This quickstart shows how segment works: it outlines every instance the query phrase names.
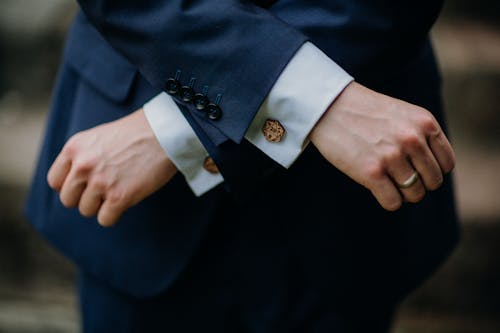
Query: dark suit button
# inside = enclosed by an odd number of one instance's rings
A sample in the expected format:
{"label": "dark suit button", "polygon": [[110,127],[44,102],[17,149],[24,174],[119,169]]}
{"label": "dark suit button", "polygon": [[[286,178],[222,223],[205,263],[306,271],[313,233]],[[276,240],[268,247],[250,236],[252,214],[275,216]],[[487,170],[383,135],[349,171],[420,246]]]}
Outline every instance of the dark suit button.
{"label": "dark suit button", "polygon": [[194,96],[194,92],[192,88],[188,86],[184,86],[180,88],[180,95],[181,99],[185,102],[190,102],[192,101]]}
{"label": "dark suit button", "polygon": [[207,106],[207,111],[206,111],[209,118],[209,119],[214,120],[219,120],[222,115],[222,111],[218,105],[211,103]]}
{"label": "dark suit button", "polygon": [[200,93],[198,93],[194,96],[194,100],[193,102],[196,108],[196,109],[201,111],[205,109],[209,103],[209,102],[208,98],[204,95]]}
{"label": "dark suit button", "polygon": [[180,87],[180,83],[175,79],[173,78],[169,78],[171,79],[168,79],[165,85],[165,89],[168,94],[172,95],[176,95],[179,91]]}

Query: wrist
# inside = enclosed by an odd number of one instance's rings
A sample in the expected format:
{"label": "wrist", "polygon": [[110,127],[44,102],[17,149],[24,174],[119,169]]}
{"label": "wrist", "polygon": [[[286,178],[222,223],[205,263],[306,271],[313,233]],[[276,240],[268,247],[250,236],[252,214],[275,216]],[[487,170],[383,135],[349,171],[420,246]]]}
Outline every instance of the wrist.
{"label": "wrist", "polygon": [[345,99],[362,86],[354,81],[349,83],[335,99],[331,103],[323,114],[313,127],[308,137],[311,142],[317,147],[321,140],[321,138],[328,134],[331,129],[327,124],[331,122],[332,114],[345,103]]}

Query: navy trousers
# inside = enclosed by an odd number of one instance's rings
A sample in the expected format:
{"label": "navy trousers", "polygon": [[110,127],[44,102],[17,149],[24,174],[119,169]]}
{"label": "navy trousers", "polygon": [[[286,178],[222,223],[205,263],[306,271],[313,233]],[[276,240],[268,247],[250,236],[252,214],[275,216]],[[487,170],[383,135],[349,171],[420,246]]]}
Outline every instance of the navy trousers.
{"label": "navy trousers", "polygon": [[112,288],[104,282],[86,273],[81,272],[79,278],[79,286],[83,333],[136,332],[243,332],[254,333],[274,332],[355,333],[359,332],[382,333],[389,332],[395,304],[380,298],[377,305],[371,305],[358,297],[352,306],[341,300],[332,299],[330,295],[318,294],[315,284],[303,283],[307,280],[301,273],[300,264],[292,261],[287,262],[279,277],[269,277],[274,283],[272,288],[266,287],[267,283],[259,280],[258,276],[265,274],[268,267],[264,264],[258,273],[259,266],[244,265],[244,252],[239,246],[239,239],[226,237],[238,233],[229,219],[215,223],[201,244],[192,261],[174,284],[165,292],[154,297],[138,298]]}

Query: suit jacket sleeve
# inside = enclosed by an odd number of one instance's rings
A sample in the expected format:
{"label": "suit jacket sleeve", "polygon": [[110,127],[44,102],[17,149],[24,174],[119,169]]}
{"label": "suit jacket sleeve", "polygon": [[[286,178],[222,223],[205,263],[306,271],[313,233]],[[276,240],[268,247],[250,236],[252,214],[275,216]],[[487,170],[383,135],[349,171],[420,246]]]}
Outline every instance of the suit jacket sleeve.
{"label": "suit jacket sleeve", "polygon": [[235,193],[245,196],[258,186],[261,181],[278,169],[279,165],[243,138],[256,114],[277,79],[290,60],[307,39],[302,33],[276,17],[266,10],[248,2],[224,0],[217,1],[205,0],[191,1],[165,0],[78,0],[85,15],[112,47],[128,59],[154,87],[165,91],[166,82],[177,75],[182,86],[191,84],[195,93],[203,91],[212,103],[218,103],[223,115],[217,120],[211,120],[206,114],[197,110],[192,103],[183,102],[179,96],[173,96],[183,114],[209,153],[214,159],[225,180],[226,188]]}
{"label": "suit jacket sleeve", "polygon": [[266,10],[248,2],[224,0],[213,1],[209,0],[188,1],[174,0],[79,0],[81,7],[88,18],[114,48],[136,65],[148,81],[157,88],[165,89],[166,81],[177,76],[181,86],[191,85],[195,93],[205,91],[206,96],[222,110],[222,116],[216,120],[209,119],[206,114],[197,110],[192,103],[183,102],[178,96],[173,96],[204,133],[206,138],[217,146],[230,139],[236,143],[240,143],[256,113],[283,69],[306,39],[304,35],[277,18]]}

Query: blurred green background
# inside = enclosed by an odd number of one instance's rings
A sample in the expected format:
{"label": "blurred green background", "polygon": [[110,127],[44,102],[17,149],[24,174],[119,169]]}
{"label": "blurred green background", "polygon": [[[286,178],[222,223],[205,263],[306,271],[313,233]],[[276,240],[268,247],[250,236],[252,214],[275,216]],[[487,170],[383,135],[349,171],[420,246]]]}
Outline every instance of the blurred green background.
{"label": "blurred green background", "polygon": [[[455,172],[459,209],[463,222],[463,239],[459,248],[439,272],[404,303],[396,322],[394,333],[500,333],[500,177],[497,173],[500,167],[500,0],[449,0],[440,19],[432,33],[443,74],[445,102],[447,108],[451,134],[457,154],[458,164]],[[21,210],[38,148],[65,33],[75,11],[74,2],[69,0],[2,0],[0,7],[0,333],[78,332],[78,314],[73,285],[74,273],[70,264],[41,240],[24,221]]]}

